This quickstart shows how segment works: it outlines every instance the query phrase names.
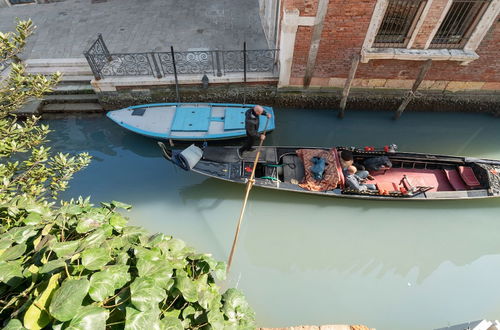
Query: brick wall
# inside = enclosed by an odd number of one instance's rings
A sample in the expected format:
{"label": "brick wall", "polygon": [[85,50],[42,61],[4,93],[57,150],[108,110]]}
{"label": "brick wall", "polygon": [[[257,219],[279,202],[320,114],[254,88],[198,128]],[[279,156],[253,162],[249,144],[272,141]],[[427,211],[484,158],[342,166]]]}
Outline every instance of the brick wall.
{"label": "brick wall", "polygon": [[[324,81],[323,85],[327,83],[329,78],[346,78],[350,67],[353,54],[360,53],[371,19],[376,0],[330,0],[325,20],[312,81]],[[470,82],[486,82],[493,89],[500,89],[500,15],[495,21],[476,51],[480,58],[465,66],[455,61],[435,61],[427,75],[425,80],[440,80]],[[356,75],[356,79],[415,79],[424,61],[383,60],[372,60],[365,64],[360,63]],[[305,27],[299,26],[296,38],[290,85],[300,85],[305,72],[312,31],[312,27]],[[428,15],[416,37],[414,48],[423,48],[427,39],[444,9],[446,0],[434,0]],[[304,16],[312,10],[317,4],[310,7],[311,0],[285,0],[285,8],[298,8]]]}

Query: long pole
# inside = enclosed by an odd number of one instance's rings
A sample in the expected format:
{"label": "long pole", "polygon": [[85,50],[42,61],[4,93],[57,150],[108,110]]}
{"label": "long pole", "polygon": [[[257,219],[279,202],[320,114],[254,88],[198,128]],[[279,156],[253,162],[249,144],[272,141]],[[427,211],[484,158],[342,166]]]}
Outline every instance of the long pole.
{"label": "long pole", "polygon": [[243,59],[244,73],[244,77],[243,96],[243,104],[246,104],[246,92],[247,74],[247,70],[246,47],[246,40],[243,44]]}
{"label": "long pole", "polygon": [[[259,144],[255,158],[251,175],[247,183],[246,187],[245,196],[243,202],[243,204],[238,221],[237,227],[231,249],[227,265],[227,273],[229,273],[232,262],[233,257],[235,252],[238,238],[247,203],[251,188],[252,188],[255,182],[255,174],[256,166],[260,156],[261,150],[262,145],[264,140],[261,139]],[[263,134],[265,136],[268,126],[269,118],[267,118]]]}
{"label": "long pole", "polygon": [[176,64],[175,59],[173,46],[171,46],[171,54],[173,66],[175,81],[176,91],[176,95],[177,103],[181,102],[180,101],[179,93],[178,80],[177,72],[176,68]]}
{"label": "long pole", "polygon": [[407,95],[397,110],[394,116],[394,119],[399,119],[405,109],[410,102],[414,97],[415,93],[425,77],[426,74],[430,68],[432,64],[432,59],[428,59],[422,66],[420,71],[413,85],[411,90]]}

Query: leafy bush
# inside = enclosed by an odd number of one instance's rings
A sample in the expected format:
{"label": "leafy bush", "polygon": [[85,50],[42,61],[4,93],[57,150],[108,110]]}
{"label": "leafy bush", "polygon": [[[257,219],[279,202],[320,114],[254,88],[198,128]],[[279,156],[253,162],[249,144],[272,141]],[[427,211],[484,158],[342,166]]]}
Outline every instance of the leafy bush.
{"label": "leafy bush", "polygon": [[92,207],[87,200],[79,199],[54,208],[23,197],[16,197],[12,203],[0,205],[1,226],[0,245],[0,319],[5,320],[6,329],[40,329],[46,327],[61,329],[102,329],[107,328],[144,329],[232,329],[254,328],[254,314],[241,293],[235,289],[228,289],[222,296],[213,278],[224,279],[226,270],[225,263],[215,261],[210,255],[197,253],[183,242],[163,234],[149,235],[140,227],[127,226],[127,221],[115,208],[130,208],[119,202],[103,203],[101,207]]}

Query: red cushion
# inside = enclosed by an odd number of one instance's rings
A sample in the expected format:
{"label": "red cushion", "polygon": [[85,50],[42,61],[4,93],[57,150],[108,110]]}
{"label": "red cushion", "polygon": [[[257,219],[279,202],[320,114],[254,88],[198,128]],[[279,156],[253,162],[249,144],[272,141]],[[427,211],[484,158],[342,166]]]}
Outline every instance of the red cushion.
{"label": "red cushion", "polygon": [[459,166],[458,169],[459,173],[466,185],[470,187],[476,187],[480,186],[480,183],[476,177],[471,167],[463,166]]}

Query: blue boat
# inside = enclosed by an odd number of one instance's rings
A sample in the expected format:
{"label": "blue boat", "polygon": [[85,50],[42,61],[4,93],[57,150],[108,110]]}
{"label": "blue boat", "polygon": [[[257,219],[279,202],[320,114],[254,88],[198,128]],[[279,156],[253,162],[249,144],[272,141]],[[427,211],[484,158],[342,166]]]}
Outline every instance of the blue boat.
{"label": "blue boat", "polygon": [[[157,103],[132,106],[118,110],[108,111],[107,117],[128,130],[151,138],[160,139],[186,141],[230,139],[243,137],[246,135],[245,128],[245,112],[255,106],[250,104],[195,103]],[[267,127],[267,131],[272,131],[275,127],[274,113],[272,107],[262,106],[266,111],[272,115]],[[266,116],[260,116],[259,132],[263,131],[267,120]]]}

